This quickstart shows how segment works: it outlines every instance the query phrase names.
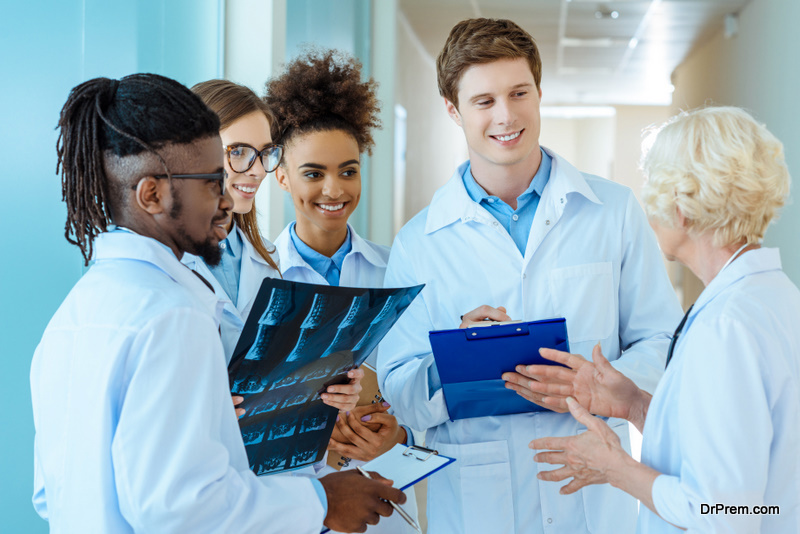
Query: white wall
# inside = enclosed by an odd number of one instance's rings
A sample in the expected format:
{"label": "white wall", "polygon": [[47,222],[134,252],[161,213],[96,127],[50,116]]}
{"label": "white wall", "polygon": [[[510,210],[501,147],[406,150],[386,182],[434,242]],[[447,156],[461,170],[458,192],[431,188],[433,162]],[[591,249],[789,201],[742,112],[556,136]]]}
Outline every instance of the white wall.
{"label": "white wall", "polygon": [[395,95],[396,102],[406,109],[407,118],[406,193],[405,191],[403,222],[408,220],[429,204],[434,192],[449,179],[457,165],[468,158],[464,137],[461,129],[447,116],[442,98],[438,93],[434,61],[423,49],[416,36],[411,30],[403,14],[399,11],[397,34],[397,63]]}
{"label": "white wall", "polygon": [[[675,110],[694,108],[709,102],[745,107],[784,143],[787,165],[795,177],[800,176],[800,137],[797,133],[797,121],[800,116],[800,102],[796,91],[800,84],[800,61],[796,58],[800,43],[800,34],[797,30],[797,24],[800,20],[800,3],[795,0],[751,0],[739,15],[739,34],[727,40],[721,32],[695,51],[675,70],[673,82],[676,88],[673,103]],[[789,205],[784,208],[780,220],[767,231],[765,245],[780,247],[784,270],[794,283],[800,285],[800,208],[797,179],[795,181]]]}

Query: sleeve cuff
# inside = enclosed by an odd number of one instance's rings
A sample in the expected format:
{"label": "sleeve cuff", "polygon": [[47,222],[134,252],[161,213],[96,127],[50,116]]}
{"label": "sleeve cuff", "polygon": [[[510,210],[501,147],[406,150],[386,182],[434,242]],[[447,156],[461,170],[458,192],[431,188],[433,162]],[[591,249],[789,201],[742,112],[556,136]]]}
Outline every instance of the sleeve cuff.
{"label": "sleeve cuff", "polygon": [[680,481],[678,477],[661,474],[657,477],[652,486],[652,497],[654,506],[659,516],[666,521],[676,526],[685,526],[691,523],[691,511],[688,502],[680,485]]}
{"label": "sleeve cuff", "polygon": [[315,479],[309,479],[311,482],[319,498],[323,508],[323,517],[327,516],[328,505],[325,490],[323,486],[319,480]]}
{"label": "sleeve cuff", "polygon": [[415,445],[415,441],[414,436],[410,428],[410,427],[401,424],[400,426],[405,430],[406,434],[406,440],[405,445],[410,447]]}

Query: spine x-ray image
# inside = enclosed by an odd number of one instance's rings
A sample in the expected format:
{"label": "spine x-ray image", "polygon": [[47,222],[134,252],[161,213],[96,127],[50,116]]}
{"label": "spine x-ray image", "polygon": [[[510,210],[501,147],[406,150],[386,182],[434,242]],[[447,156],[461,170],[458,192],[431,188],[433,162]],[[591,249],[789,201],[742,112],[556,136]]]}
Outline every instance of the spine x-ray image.
{"label": "spine x-ray image", "polygon": [[320,461],[323,457],[335,423],[337,410],[324,404],[319,396],[329,385],[347,382],[346,372],[361,365],[424,286],[390,289],[333,287],[266,278],[262,284],[229,365],[229,377],[232,394],[243,396],[246,413],[239,421],[251,468],[258,475],[296,469]]}

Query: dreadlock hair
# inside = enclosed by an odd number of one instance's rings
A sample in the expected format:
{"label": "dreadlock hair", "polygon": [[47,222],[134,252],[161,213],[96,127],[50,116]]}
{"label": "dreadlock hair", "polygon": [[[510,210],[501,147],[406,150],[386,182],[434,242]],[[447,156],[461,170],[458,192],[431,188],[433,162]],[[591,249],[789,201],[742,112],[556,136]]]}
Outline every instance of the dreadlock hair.
{"label": "dreadlock hair", "polygon": [[128,184],[124,184],[118,179],[110,179],[103,165],[106,156],[124,157],[149,152],[155,155],[164,167],[167,175],[171,175],[166,163],[157,150],[170,143],[184,144],[213,135],[218,135],[219,119],[198,97],[177,81],[154,74],[134,74],[121,79],[95,78],[74,87],[61,111],[58,126],[60,130],[56,148],[58,157],[56,173],[62,172],[62,198],[67,204],[66,240],[79,247],[87,265],[92,255],[94,238],[114,222],[114,213],[124,204]]}
{"label": "dreadlock hair", "polygon": [[[199,83],[192,87],[192,91],[201,98],[206,105],[217,114],[220,120],[220,129],[225,129],[241,118],[254,112],[262,112],[266,117],[271,128],[275,123],[275,117],[266,103],[247,87],[226,80],[214,79]],[[263,240],[258,225],[255,201],[251,210],[245,214],[234,213],[233,218],[235,223],[242,231],[260,256],[275,270],[279,271],[278,266],[271,254],[275,252],[275,248],[269,251]]]}
{"label": "dreadlock hair", "polygon": [[358,143],[359,151],[371,153],[373,144],[372,129],[382,127],[378,115],[380,107],[376,94],[378,84],[373,79],[361,82],[361,63],[356,59],[334,50],[313,50],[289,63],[282,75],[269,81],[266,86],[267,94],[264,98],[277,119],[273,129],[273,140],[287,146],[292,139],[313,132],[341,130],[351,134]]}

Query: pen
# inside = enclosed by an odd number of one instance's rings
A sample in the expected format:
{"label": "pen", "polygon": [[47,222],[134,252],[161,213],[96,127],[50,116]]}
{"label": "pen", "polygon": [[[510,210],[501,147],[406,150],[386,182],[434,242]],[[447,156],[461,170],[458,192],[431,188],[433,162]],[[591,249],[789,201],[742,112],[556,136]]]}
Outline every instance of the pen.
{"label": "pen", "polygon": [[[423,534],[422,531],[411,516],[402,508],[399,505],[392,501],[387,501],[408,524],[412,526],[415,530],[421,534]],[[356,466],[356,469],[364,476],[369,479],[372,479],[368,472],[363,469],[359,466]]]}

